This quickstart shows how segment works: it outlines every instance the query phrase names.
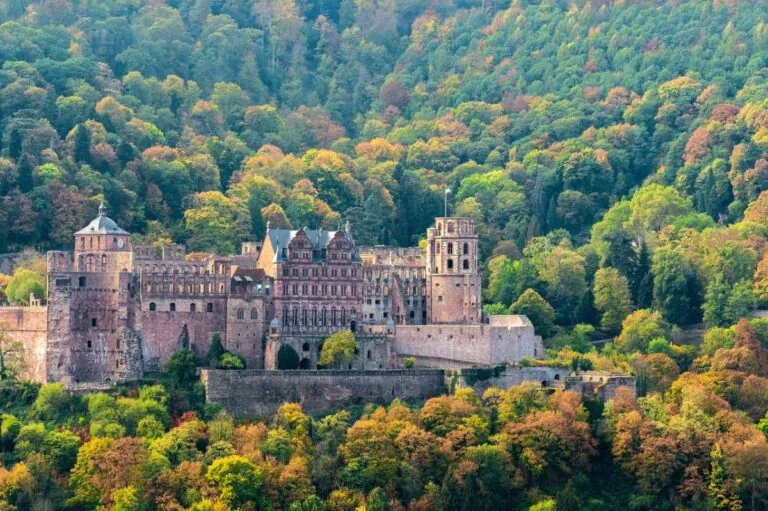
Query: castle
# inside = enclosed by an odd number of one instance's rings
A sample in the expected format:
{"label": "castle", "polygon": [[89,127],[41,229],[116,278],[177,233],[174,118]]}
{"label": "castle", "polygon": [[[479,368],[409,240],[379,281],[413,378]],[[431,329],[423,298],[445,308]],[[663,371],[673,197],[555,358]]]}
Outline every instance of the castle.
{"label": "castle", "polygon": [[161,367],[177,349],[188,348],[204,355],[217,334],[226,349],[244,358],[250,369],[316,369],[323,342],[331,333],[350,329],[358,339],[354,359],[345,369],[371,370],[399,368],[406,357],[414,357],[419,367],[446,368],[486,367],[544,356],[542,342],[526,316],[483,316],[477,236],[472,218],[438,217],[427,233],[426,248],[356,247],[347,227],[336,231],[302,229],[294,230],[268,228],[262,243],[244,243],[241,255],[226,257],[211,255],[201,259],[186,256],[183,245],[133,245],[130,235],[109,218],[102,203],[97,218],[74,235],[74,252],[48,252],[48,295],[44,305],[35,300],[30,307],[0,307],[0,322],[6,322],[10,336],[24,343],[27,377],[40,382],[100,383],[134,379]]}

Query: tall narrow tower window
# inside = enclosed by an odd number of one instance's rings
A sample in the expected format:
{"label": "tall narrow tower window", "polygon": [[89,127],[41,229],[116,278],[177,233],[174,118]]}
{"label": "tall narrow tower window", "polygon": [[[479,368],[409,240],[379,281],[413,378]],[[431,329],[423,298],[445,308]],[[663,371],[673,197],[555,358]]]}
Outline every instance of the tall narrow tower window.
{"label": "tall narrow tower window", "polygon": [[447,252],[449,255],[453,254],[453,245],[452,243],[448,243],[447,246]]}
{"label": "tall narrow tower window", "polygon": [[469,247],[468,243],[464,243],[463,246],[463,253],[464,255],[468,255],[469,253]]}

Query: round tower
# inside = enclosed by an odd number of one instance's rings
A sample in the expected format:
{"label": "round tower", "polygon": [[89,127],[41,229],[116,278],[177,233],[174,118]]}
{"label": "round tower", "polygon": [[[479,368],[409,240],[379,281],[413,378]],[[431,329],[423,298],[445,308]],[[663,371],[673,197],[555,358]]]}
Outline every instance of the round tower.
{"label": "round tower", "polygon": [[437,217],[435,226],[427,230],[427,254],[428,318],[430,323],[476,323],[481,321],[481,280],[478,267],[478,240],[473,219],[464,217]]}

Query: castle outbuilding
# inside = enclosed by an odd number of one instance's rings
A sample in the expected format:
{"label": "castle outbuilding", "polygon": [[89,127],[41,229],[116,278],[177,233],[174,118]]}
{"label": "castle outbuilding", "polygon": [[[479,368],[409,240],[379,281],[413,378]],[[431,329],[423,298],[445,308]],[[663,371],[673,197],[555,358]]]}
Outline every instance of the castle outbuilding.
{"label": "castle outbuilding", "polygon": [[324,340],[331,334],[345,330],[354,331],[357,341],[356,356],[347,369],[371,370],[398,368],[405,357],[415,357],[418,366],[449,368],[489,366],[543,357],[543,345],[526,316],[483,316],[477,238],[473,219],[460,217],[440,217],[428,231],[426,253],[415,247],[357,247],[348,227],[336,231],[268,228],[263,243],[245,242],[241,255],[188,257],[182,245],[171,244],[160,247],[132,244],[131,236],[108,216],[103,203],[96,218],[74,234],[74,252],[48,252],[48,294],[44,304],[34,302],[31,307],[0,307],[0,322],[7,322],[10,335],[24,343],[27,377],[40,382],[58,381],[73,384],[113,382],[141,378],[146,371],[158,370],[178,349],[191,349],[203,356],[217,335],[226,349],[242,357],[251,369],[316,369]]}

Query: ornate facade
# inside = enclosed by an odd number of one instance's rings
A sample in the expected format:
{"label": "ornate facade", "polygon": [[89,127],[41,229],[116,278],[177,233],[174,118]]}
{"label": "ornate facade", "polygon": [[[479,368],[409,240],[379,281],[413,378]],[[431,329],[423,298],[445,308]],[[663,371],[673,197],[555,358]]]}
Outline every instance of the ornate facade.
{"label": "ornate facade", "polygon": [[426,254],[419,248],[357,247],[347,229],[337,231],[268,229],[263,243],[244,243],[241,255],[226,257],[210,255],[200,259],[187,257],[183,245],[132,245],[130,235],[109,218],[102,204],[97,218],[74,235],[74,252],[48,252],[48,305],[0,308],[0,321],[9,322],[11,334],[24,341],[30,378],[40,381],[87,382],[110,382],[141,377],[145,371],[159,370],[175,351],[185,347],[204,355],[216,335],[228,350],[244,358],[249,368],[316,368],[324,340],[335,331],[352,330],[357,338],[356,358],[345,369],[389,369],[398,367],[404,356],[415,356],[419,365],[435,367],[486,366],[543,356],[542,342],[525,316],[482,317],[477,239],[472,219],[441,216],[427,234]]}

